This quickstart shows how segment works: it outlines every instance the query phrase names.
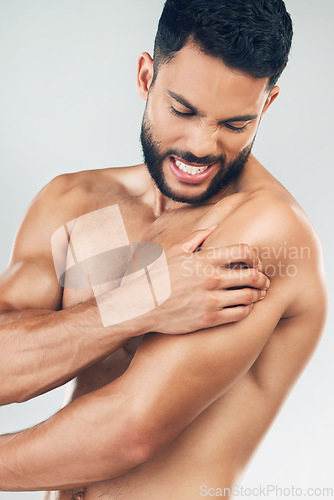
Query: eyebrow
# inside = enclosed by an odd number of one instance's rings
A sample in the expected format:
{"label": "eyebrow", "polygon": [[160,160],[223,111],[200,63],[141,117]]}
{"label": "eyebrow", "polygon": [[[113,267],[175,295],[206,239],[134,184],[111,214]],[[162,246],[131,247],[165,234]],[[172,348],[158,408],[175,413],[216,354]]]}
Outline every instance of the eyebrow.
{"label": "eyebrow", "polygon": [[[167,94],[179,103],[187,108],[193,113],[198,116],[203,116],[196,107],[195,107],[191,104],[182,96],[172,91],[168,90],[167,89]],[[252,121],[258,118],[259,115],[255,115],[247,114],[245,115],[236,116],[223,120],[219,121],[219,125],[223,125],[227,123],[234,122],[239,122]]]}

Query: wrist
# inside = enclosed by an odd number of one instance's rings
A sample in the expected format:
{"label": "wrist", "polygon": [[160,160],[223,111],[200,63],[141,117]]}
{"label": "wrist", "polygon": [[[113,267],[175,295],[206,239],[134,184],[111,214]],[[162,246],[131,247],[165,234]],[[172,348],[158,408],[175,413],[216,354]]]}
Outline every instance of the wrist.
{"label": "wrist", "polygon": [[128,330],[130,338],[144,335],[151,332],[158,331],[157,328],[156,308],[144,314],[130,320],[124,323]]}

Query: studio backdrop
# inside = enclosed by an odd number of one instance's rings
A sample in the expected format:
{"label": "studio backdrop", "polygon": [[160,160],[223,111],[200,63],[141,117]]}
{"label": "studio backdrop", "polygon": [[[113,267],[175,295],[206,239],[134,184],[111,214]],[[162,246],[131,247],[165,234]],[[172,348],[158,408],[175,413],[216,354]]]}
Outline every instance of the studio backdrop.
{"label": "studio backdrop", "polygon": [[[141,163],[142,158],[139,140],[139,133],[144,104],[136,93],[136,65],[139,54],[144,51],[152,52],[154,36],[163,5],[163,0],[93,0],[0,0],[0,213],[1,229],[0,262],[1,272],[6,267],[16,229],[30,201],[47,182],[61,173]],[[253,153],[267,169],[283,183],[305,210],[317,230],[324,248],[326,272],[332,302],[334,277],[333,265],[334,245],[333,227],[334,199],[334,170],[332,157],[334,108],[331,88],[334,76],[333,62],[334,34],[332,23],[334,16],[333,0],[285,0],[293,19],[295,34],[290,63],[280,81],[281,94],[262,121]],[[282,498],[292,498],[291,488],[334,488],[333,470],[334,458],[334,364],[333,315],[331,311],[323,338],[311,362],[288,398],[274,424],[252,460],[243,479],[244,487],[270,484],[282,488],[290,488]],[[12,404],[0,408],[0,430],[2,434],[17,431],[43,421],[59,409],[66,389],[62,387],[23,404]],[[3,493],[0,500],[40,499],[40,493]]]}

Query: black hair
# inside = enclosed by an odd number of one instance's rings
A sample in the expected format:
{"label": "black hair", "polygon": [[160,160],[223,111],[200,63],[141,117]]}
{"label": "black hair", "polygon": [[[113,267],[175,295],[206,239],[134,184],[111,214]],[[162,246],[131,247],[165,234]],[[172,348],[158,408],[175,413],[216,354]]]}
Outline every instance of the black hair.
{"label": "black hair", "polygon": [[268,88],[272,89],[287,64],[292,41],[293,31],[291,18],[287,11],[283,0],[166,0],[160,20],[154,46],[154,81],[161,65],[170,62],[175,56],[188,42],[192,41],[203,53],[220,59],[230,68],[239,70],[256,78],[269,78]]}

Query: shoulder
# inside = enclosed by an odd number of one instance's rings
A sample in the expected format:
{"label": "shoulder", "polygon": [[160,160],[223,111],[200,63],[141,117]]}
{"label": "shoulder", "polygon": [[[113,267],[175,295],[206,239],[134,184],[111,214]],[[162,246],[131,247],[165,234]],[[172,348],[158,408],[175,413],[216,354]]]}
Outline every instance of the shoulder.
{"label": "shoulder", "polygon": [[82,194],[90,205],[101,201],[101,196],[104,198],[109,197],[111,202],[116,195],[129,196],[136,196],[147,189],[147,182],[148,174],[144,165],[134,165],[136,166],[114,167],[100,169],[88,170],[71,173],[63,174],[56,177],[42,189],[39,195],[46,197],[55,197],[69,198],[73,197],[77,201],[82,200]]}
{"label": "shoulder", "polygon": [[92,170],[63,174],[56,177],[44,186],[31,202],[26,211],[16,234],[12,256],[12,260],[20,260],[21,256],[37,255],[38,251],[44,254],[51,251],[50,244],[52,234],[62,225],[86,213],[97,209],[109,189],[117,190],[120,183],[116,180],[116,173],[111,169]]}
{"label": "shoulder", "polygon": [[265,254],[266,260],[274,262],[279,258],[289,259],[297,253],[292,250],[301,250],[304,246],[308,246],[313,259],[317,260],[321,253],[321,249],[319,239],[310,221],[302,209],[289,193],[263,187],[249,192],[236,194],[229,197],[230,201],[226,199],[230,204],[228,211],[223,200],[214,207],[215,216],[219,226],[213,235],[228,244],[245,243],[257,248],[260,254]]}
{"label": "shoulder", "polygon": [[[28,212],[35,212],[41,215],[46,211],[48,212],[52,211],[54,215],[69,220],[82,214],[87,210],[94,210],[108,192],[112,201],[112,192],[116,192],[121,186],[120,175],[118,171],[123,170],[120,168],[107,168],[105,169],[89,170],[62,174],[54,178],[42,188],[32,201],[28,208]],[[53,215],[49,212],[48,215]]]}
{"label": "shoulder", "polygon": [[242,195],[228,217],[222,219],[217,230],[212,233],[211,245],[232,245],[238,243],[245,243],[255,248],[261,259],[264,272],[271,280],[272,288],[277,291],[276,298],[284,304],[284,317],[300,315],[316,315],[320,322],[325,320],[327,308],[327,296],[322,251],[319,239],[310,221],[302,209],[290,194],[281,186],[270,183],[259,188]]}
{"label": "shoulder", "polygon": [[72,202],[73,207],[78,201],[81,207],[88,204],[99,195],[101,195],[111,186],[115,188],[114,182],[118,181],[117,172],[121,168],[109,168],[105,169],[88,170],[71,173],[64,173],[52,179],[37,195],[32,203],[52,203],[59,200],[63,202]]}

